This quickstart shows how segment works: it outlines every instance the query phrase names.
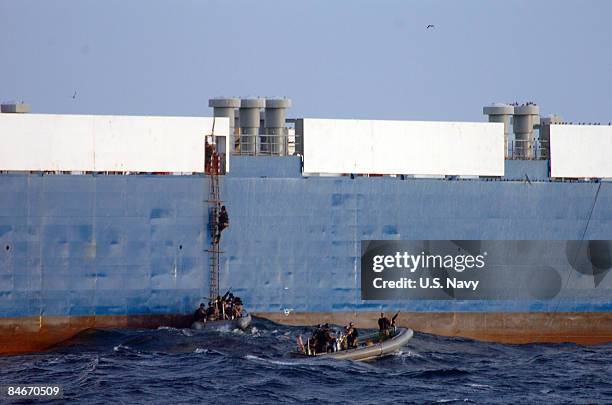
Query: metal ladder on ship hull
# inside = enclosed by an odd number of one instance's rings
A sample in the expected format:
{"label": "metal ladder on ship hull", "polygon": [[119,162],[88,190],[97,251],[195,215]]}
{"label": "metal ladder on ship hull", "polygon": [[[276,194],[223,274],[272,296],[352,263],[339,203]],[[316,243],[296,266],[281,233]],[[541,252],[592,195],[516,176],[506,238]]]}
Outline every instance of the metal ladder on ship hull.
{"label": "metal ladder on ship hull", "polygon": [[[211,243],[210,248],[205,251],[209,253],[210,267],[210,271],[209,290],[210,300],[214,300],[219,294],[219,279],[220,257],[224,252],[219,249],[219,242],[216,237],[219,229],[219,211],[221,204],[219,188],[219,159],[215,151],[211,157],[211,163],[207,168],[205,161],[205,171],[209,176],[204,175],[204,179],[210,177],[210,190],[209,199],[205,201],[208,203],[209,225],[209,230],[211,237]],[[211,136],[214,138],[214,134]]]}

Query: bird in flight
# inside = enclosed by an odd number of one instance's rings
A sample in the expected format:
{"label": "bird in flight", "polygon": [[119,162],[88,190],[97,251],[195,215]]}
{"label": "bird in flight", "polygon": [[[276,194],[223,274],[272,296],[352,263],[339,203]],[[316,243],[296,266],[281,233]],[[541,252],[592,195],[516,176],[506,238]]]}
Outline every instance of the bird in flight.
{"label": "bird in flight", "polygon": [[77,92],[75,91],[72,97],[72,99],[75,99],[77,94]]}
{"label": "bird in flight", "polygon": [[428,24],[430,25],[427,25],[426,29],[434,28],[436,27],[432,24]]}

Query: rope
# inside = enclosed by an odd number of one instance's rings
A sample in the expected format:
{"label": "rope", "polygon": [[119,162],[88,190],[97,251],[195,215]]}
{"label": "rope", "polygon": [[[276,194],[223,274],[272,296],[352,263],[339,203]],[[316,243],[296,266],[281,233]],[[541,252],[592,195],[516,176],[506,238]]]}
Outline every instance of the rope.
{"label": "rope", "polygon": [[[559,292],[559,294],[566,289],[569,282],[570,278],[573,273],[571,268],[575,268],[579,253],[581,252],[584,241],[598,198],[599,193],[601,188],[601,182],[599,182],[598,187],[596,191],[595,197],[588,216],[586,225],[584,229],[581,237],[580,242],[576,251],[573,259],[571,263],[571,267],[568,272],[566,279],[563,286]],[[553,313],[556,313],[559,307],[560,303],[560,298],[558,298]],[[552,322],[552,318],[550,316],[546,325],[547,329]]]}

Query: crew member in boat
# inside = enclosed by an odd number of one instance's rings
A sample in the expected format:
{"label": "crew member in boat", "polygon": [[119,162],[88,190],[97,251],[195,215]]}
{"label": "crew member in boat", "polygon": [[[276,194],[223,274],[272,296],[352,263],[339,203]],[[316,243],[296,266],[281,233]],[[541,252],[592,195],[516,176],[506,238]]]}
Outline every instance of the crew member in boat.
{"label": "crew member in boat", "polygon": [[398,312],[393,316],[391,321],[390,319],[385,316],[384,312],[381,312],[380,317],[378,321],[379,330],[381,335],[388,336],[391,332],[395,330],[395,322],[399,314],[399,312]]}
{"label": "crew member in boat", "polygon": [[335,344],[336,342],[336,338],[332,332],[330,327],[328,323],[324,323],[326,324],[319,325],[319,327],[315,333],[315,351],[318,353],[322,353],[334,351]]}
{"label": "crew member in boat", "polygon": [[213,321],[217,320],[219,315],[217,307],[213,302],[209,302],[208,308],[207,311],[207,320],[209,321]]}
{"label": "crew member in boat", "polygon": [[207,311],[204,303],[201,303],[198,309],[195,311],[194,316],[194,322],[206,322],[207,318]]}
{"label": "crew member in boat", "polygon": [[216,307],[216,311],[219,316],[222,317],[223,313],[223,302],[220,296],[219,295],[215,298],[213,306],[214,305]]}
{"label": "crew member in boat", "polygon": [[313,338],[315,353],[320,353],[326,351],[326,337],[323,324],[321,324],[314,333]]}
{"label": "crew member in boat", "polygon": [[345,327],[346,344],[346,348],[348,348],[348,349],[357,347],[357,344],[358,332],[353,323],[354,322],[350,322],[348,326]]}
{"label": "crew member in boat", "polygon": [[335,350],[334,349],[336,345],[336,338],[331,329],[330,328],[328,323],[327,322],[324,326],[324,337],[325,335],[326,352],[330,352]]}
{"label": "crew member in boat", "polygon": [[206,308],[203,303],[200,306],[194,313],[194,319],[201,322],[221,320],[233,320],[242,317],[243,305],[240,297],[235,296],[229,291],[222,297],[218,295],[215,299],[208,302],[208,307]]}
{"label": "crew member in boat", "polygon": [[385,316],[384,312],[380,312],[380,317],[378,320],[379,331],[382,333],[387,334],[389,328],[391,324],[391,321]]}
{"label": "crew member in boat", "polygon": [[238,297],[234,297],[233,304],[234,302],[234,317],[237,318],[241,317],[242,316],[243,306],[241,299]]}
{"label": "crew member in boat", "polygon": [[223,306],[224,310],[223,311],[224,319],[234,319],[235,317],[235,298],[233,294],[228,290],[221,299]]}
{"label": "crew member in boat", "polygon": [[322,353],[327,351],[327,347],[326,334],[325,329],[323,324],[320,324],[312,333],[311,338],[309,339],[312,349],[313,353]]}

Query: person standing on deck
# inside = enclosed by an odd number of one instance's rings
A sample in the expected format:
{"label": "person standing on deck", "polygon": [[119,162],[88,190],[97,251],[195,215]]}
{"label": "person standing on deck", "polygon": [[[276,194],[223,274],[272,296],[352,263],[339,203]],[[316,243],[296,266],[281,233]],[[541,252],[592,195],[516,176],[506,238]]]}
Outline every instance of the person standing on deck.
{"label": "person standing on deck", "polygon": [[357,342],[358,332],[353,323],[354,322],[350,322],[348,326],[345,327],[346,343],[348,349],[353,348],[357,346]]}
{"label": "person standing on deck", "polygon": [[194,316],[194,322],[206,322],[207,316],[207,311],[204,303],[201,303],[198,309],[195,311]]}
{"label": "person standing on deck", "polygon": [[378,320],[378,324],[380,333],[384,335],[388,335],[388,331],[391,325],[391,321],[385,316],[384,312],[380,312],[380,317]]}

